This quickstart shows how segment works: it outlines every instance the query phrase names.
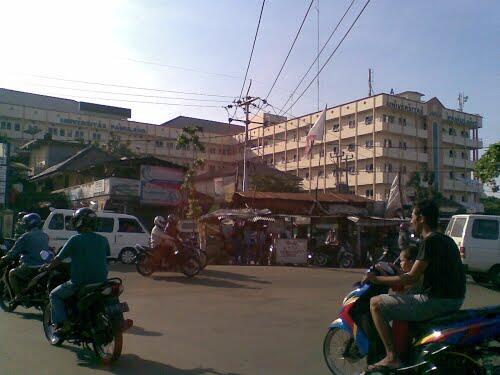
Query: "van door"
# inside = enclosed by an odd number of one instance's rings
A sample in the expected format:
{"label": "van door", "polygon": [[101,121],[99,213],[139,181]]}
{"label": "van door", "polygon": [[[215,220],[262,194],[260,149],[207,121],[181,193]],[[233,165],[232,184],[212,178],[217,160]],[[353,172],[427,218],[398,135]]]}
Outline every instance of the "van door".
{"label": "van door", "polygon": [[469,223],[464,244],[469,267],[470,270],[480,272],[488,272],[492,266],[498,262],[500,257],[499,236],[499,228],[500,226],[499,219],[494,217],[490,218],[483,217],[481,218],[475,218],[471,219],[472,223]]}
{"label": "van door", "polygon": [[124,248],[133,248],[137,244],[147,246],[149,242],[149,236],[142,226],[136,218],[118,218],[118,230],[116,234],[116,246],[119,250],[118,249],[118,253]]}
{"label": "van door", "polygon": [[64,215],[61,213],[54,213],[47,219],[49,224],[45,226],[44,231],[49,237],[49,247],[53,248],[57,253],[69,238],[70,234],[65,230],[64,219]]}
{"label": "van door", "polygon": [[111,217],[98,216],[96,232],[101,235],[107,238],[110,246],[110,252],[112,257],[117,257],[118,254],[116,245],[115,234],[115,228],[116,224],[115,222],[115,218]]}

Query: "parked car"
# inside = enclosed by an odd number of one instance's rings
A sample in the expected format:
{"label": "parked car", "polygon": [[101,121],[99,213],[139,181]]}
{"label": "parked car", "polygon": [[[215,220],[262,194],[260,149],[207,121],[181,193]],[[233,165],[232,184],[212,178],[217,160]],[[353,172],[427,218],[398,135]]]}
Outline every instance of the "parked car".
{"label": "parked car", "polygon": [[[134,247],[137,244],[145,246],[149,245],[150,234],[145,227],[135,216],[107,211],[97,211],[98,220],[98,224],[96,232],[106,237],[109,241],[111,252],[111,256],[119,259],[122,263],[129,264],[135,262],[137,253]],[[70,237],[76,233],[71,224],[72,210],[60,209],[53,209],[45,221],[42,228],[49,237],[49,246],[58,252]]]}
{"label": "parked car", "polygon": [[445,233],[449,236],[453,238],[460,250],[463,263],[467,266],[467,271],[473,278],[476,282],[485,282],[490,281],[500,288],[500,238],[499,234],[500,222],[500,216],[467,214],[469,215],[457,215],[453,216],[448,225]]}

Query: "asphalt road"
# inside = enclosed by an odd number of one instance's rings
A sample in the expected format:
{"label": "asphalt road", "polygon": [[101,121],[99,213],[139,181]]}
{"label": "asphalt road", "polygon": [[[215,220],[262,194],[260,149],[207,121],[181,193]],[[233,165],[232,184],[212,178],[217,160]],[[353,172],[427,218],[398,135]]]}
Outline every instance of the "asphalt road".
{"label": "asphalt road", "polygon": [[[342,298],[351,288],[352,283],[360,279],[362,271],[311,268],[267,267],[209,266],[198,278],[186,279],[183,275],[165,272],[146,279],[135,272],[135,267],[113,266],[112,276],[123,277],[126,288],[121,300],[129,302],[131,310],[126,316],[133,319],[135,325],[124,337],[123,356],[113,367],[104,368],[95,362],[90,351],[66,344],[61,348],[51,347],[44,339],[39,311],[20,309],[11,314],[0,312],[0,334],[2,343],[0,347],[0,374],[116,374],[227,375],[250,374],[328,374],[322,355],[322,341],[329,322],[336,317]],[[500,303],[500,292],[469,282],[466,304],[468,308]]]}

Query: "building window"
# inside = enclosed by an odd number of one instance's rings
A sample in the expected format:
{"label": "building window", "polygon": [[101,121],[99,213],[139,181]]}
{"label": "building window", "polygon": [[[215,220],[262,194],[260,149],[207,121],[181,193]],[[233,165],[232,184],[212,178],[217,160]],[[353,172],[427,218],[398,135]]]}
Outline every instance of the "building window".
{"label": "building window", "polygon": [[368,197],[373,197],[374,191],[373,193],[373,189],[367,189],[365,193],[365,196]]}
{"label": "building window", "polygon": [[373,148],[373,140],[367,140],[365,143],[365,147],[369,149]]}
{"label": "building window", "polygon": [[425,119],[422,124],[422,128],[423,130],[427,130],[427,125],[425,121]]}
{"label": "building window", "polygon": [[320,152],[319,156],[322,157],[324,157],[325,153],[324,154],[324,150],[323,147],[320,151]]}
{"label": "building window", "polygon": [[455,136],[456,134],[456,130],[454,128],[450,127],[449,130],[449,135]]}
{"label": "building window", "polygon": [[95,140],[100,140],[101,138],[101,134],[99,133],[93,133],[92,138]]}
{"label": "building window", "polygon": [[59,131],[59,135],[62,137],[66,136],[65,135],[65,130],[64,129],[60,129]]}
{"label": "building window", "polygon": [[454,179],[454,172],[449,171],[451,172],[449,172],[449,177],[450,179]]}
{"label": "building window", "polygon": [[455,156],[455,151],[454,150],[450,150],[449,152],[449,156],[450,158],[454,158]]}
{"label": "building window", "polygon": [[7,130],[11,130],[11,123],[9,122],[7,122],[6,126]]}
{"label": "building window", "polygon": [[318,177],[321,177],[319,178],[323,177],[324,172],[321,170],[318,172]]}
{"label": "building window", "polygon": [[6,124],[3,120],[0,124],[0,128],[3,129],[5,129],[6,125]]}
{"label": "building window", "polygon": [[402,174],[406,174],[407,173],[407,169],[405,165],[402,165],[401,168],[401,172]]}
{"label": "building window", "polygon": [[384,164],[384,171],[387,172],[391,172],[393,171],[393,167],[391,163],[387,164]]}
{"label": "building window", "polygon": [[355,128],[355,121],[353,120],[349,120],[348,125],[349,128]]}
{"label": "building window", "polygon": [[297,160],[297,156],[295,153],[293,156],[293,161],[295,162]]}
{"label": "building window", "polygon": [[338,132],[339,130],[339,123],[334,123],[332,129],[333,132]]}
{"label": "building window", "polygon": [[352,143],[348,145],[348,151],[353,152],[355,151],[355,144]]}
{"label": "building window", "polygon": [[461,175],[462,179],[465,179],[466,177],[465,173],[462,173]]}
{"label": "building window", "polygon": [[373,116],[366,116],[365,119],[365,124],[367,125],[372,124],[373,120]]}
{"label": "building window", "polygon": [[72,130],[68,130],[67,135],[68,137],[72,137],[73,135],[73,134]]}
{"label": "building window", "polygon": [[454,201],[454,196],[455,195],[451,194],[449,199],[453,201]]}
{"label": "building window", "polygon": [[467,200],[465,195],[464,194],[461,198],[462,202],[466,202]]}
{"label": "building window", "polygon": [[306,172],[305,177],[305,179],[309,179],[309,172]]}
{"label": "building window", "polygon": [[163,147],[163,141],[157,141],[159,140],[155,141],[155,146],[158,147]]}
{"label": "building window", "polygon": [[285,156],[282,156],[281,159],[281,163],[283,163],[284,165],[285,161]]}
{"label": "building window", "polygon": [[355,167],[353,164],[352,166],[348,166],[348,168],[347,169],[349,174],[354,175],[355,173]]}
{"label": "building window", "polygon": [[407,148],[406,142],[404,142],[400,141],[399,144],[399,148],[402,149],[406,150]]}
{"label": "building window", "polygon": [[388,139],[384,139],[384,147],[387,148],[392,148],[392,140]]}
{"label": "building window", "polygon": [[461,158],[465,160],[466,158],[466,153],[465,152],[461,152]]}
{"label": "building window", "polygon": [[365,167],[365,171],[368,172],[373,172],[373,165],[372,163],[370,164],[366,164]]}
{"label": "building window", "polygon": [[423,145],[423,153],[427,153],[427,145]]}
{"label": "building window", "polygon": [[332,151],[334,155],[337,155],[338,153],[338,145],[335,145],[332,147]]}
{"label": "building window", "polygon": [[407,124],[406,119],[404,118],[400,118],[402,117],[398,118],[398,121],[399,125],[406,126]]}

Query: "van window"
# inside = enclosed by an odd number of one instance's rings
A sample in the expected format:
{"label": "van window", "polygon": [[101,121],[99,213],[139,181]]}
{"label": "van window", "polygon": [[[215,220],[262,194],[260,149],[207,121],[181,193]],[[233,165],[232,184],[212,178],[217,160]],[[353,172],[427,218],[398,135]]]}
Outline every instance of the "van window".
{"label": "van window", "polygon": [[97,217],[97,227],[96,232],[107,233],[112,233],[114,229],[114,218],[101,217]]}
{"label": "van window", "polygon": [[451,229],[450,236],[453,237],[462,237],[463,233],[463,230],[467,219],[465,218],[455,218]]}
{"label": "van window", "polygon": [[119,218],[119,228],[118,232],[139,233],[144,233],[144,231],[140,225],[135,219],[123,218]]}
{"label": "van window", "polygon": [[48,229],[53,230],[63,230],[64,228],[64,219],[62,214],[54,214],[49,224]]}
{"label": "van window", "polygon": [[75,230],[72,224],[72,216],[65,216],[65,227],[67,231],[75,231]]}
{"label": "van window", "polygon": [[499,233],[499,225],[497,220],[479,219],[475,219],[473,224],[472,233],[472,237],[478,239],[497,240]]}

